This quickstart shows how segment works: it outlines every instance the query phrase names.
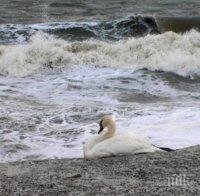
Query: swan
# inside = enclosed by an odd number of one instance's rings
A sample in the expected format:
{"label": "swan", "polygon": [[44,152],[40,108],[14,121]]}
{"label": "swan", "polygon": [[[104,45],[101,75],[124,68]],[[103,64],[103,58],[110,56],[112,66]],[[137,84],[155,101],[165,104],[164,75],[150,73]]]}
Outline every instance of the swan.
{"label": "swan", "polygon": [[85,142],[84,147],[84,158],[87,159],[95,159],[99,158],[112,156],[126,154],[151,153],[149,152],[161,151],[165,150],[168,151],[170,149],[159,148],[155,146],[151,145],[151,143],[146,139],[134,134],[130,132],[126,132],[122,134],[116,134],[116,125],[114,120],[112,116],[106,115],[101,120],[99,126],[100,124],[100,129],[98,132],[99,135],[91,138]]}

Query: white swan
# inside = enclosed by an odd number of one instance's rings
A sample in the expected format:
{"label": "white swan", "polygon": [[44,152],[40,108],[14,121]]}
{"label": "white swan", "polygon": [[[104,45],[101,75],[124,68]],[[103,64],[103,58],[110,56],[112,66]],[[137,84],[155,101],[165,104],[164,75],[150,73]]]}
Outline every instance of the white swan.
{"label": "white swan", "polygon": [[123,134],[116,134],[116,125],[112,117],[107,115],[102,118],[102,119],[100,123],[100,129],[98,133],[99,135],[93,137],[85,142],[84,149],[84,158],[89,159],[93,159],[97,158],[113,156],[113,155],[130,154],[146,153],[149,152],[162,151],[162,150],[154,146],[152,146],[150,142],[146,139],[129,132],[127,132]]}

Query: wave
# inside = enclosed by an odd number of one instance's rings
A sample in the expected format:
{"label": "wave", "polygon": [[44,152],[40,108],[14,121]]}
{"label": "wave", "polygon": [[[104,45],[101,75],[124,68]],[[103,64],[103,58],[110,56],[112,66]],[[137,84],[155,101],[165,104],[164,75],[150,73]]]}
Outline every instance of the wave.
{"label": "wave", "polygon": [[24,43],[28,41],[30,37],[39,31],[50,34],[52,34],[60,38],[71,41],[81,41],[93,38],[100,40],[118,40],[124,38],[136,36],[143,36],[149,34],[158,33],[158,31],[155,19],[153,17],[141,16],[132,16],[120,20],[104,22],[63,22],[45,23],[29,25],[16,25],[14,24],[0,25],[0,44],[17,43]]}
{"label": "wave", "polygon": [[169,32],[157,35],[148,35],[144,37],[136,38],[131,38],[115,42],[111,41],[110,42],[106,41],[90,40],[79,42],[74,42],[66,41],[62,39],[58,39],[51,35],[40,33],[32,36],[28,44],[0,46],[0,73],[4,75],[25,76],[41,69],[56,68],[71,68],[80,66],[81,67],[89,65],[100,66],[105,66],[119,68],[129,68],[133,70],[146,69],[153,71],[160,71],[171,72],[183,76],[200,76],[200,32],[193,30],[183,34],[178,34],[171,32]]}
{"label": "wave", "polygon": [[0,25],[0,44],[8,44],[27,43],[33,35],[39,31],[50,34],[63,39],[70,41],[81,41],[91,39],[97,39],[103,41],[109,40],[116,41],[127,38],[132,37],[138,37],[145,36],[148,34],[158,34],[161,32],[171,31],[181,33],[194,29],[200,30],[200,17],[163,17],[141,16],[128,16],[130,17],[119,19],[119,20],[100,22],[63,22],[45,23],[28,25],[18,24],[12,24]]}

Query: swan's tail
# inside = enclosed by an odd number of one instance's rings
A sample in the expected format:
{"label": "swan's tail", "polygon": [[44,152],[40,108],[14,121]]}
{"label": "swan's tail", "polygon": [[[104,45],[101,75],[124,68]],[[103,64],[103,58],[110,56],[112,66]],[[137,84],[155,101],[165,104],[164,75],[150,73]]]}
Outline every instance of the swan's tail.
{"label": "swan's tail", "polygon": [[156,150],[169,152],[175,151],[175,150],[170,148],[164,147],[158,147],[154,145],[152,145],[156,148],[158,149]]}
{"label": "swan's tail", "polygon": [[164,151],[169,152],[176,151],[174,149],[163,147],[157,147],[160,149]]}

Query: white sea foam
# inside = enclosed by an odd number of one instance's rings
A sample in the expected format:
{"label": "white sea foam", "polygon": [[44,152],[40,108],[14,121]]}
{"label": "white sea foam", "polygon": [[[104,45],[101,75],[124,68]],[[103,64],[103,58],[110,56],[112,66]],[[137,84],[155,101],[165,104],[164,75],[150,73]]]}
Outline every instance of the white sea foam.
{"label": "white sea foam", "polygon": [[30,25],[27,27],[33,28],[38,30],[42,30],[57,29],[63,28],[66,29],[76,27],[82,27],[84,25],[91,26],[89,27],[95,26],[99,24],[98,22],[66,22],[68,23],[64,22],[55,22],[53,23],[42,23]]}
{"label": "white sea foam", "polygon": [[68,42],[43,33],[39,33],[33,36],[28,44],[24,45],[0,46],[0,73],[5,75],[24,76],[33,72],[41,69],[61,67],[61,68],[79,66],[93,65],[113,67],[118,67],[131,68],[132,70],[136,70],[144,68],[151,70],[158,70],[172,72],[183,76],[200,75],[200,33],[192,29],[191,31],[184,34],[177,34],[172,32],[168,32],[160,35],[150,35],[140,38],[132,38],[115,42],[106,42],[94,40],[90,40],[81,42]]}
{"label": "white sea foam", "polygon": [[[1,97],[0,106],[0,119],[2,126],[0,133],[0,162],[33,159],[60,158],[83,157],[83,140],[98,132],[100,118],[105,114],[113,114],[116,119],[118,132],[131,131],[149,138],[152,144],[163,147],[176,148],[174,149],[200,144],[199,129],[200,124],[199,119],[200,113],[199,90],[189,91],[170,86],[167,81],[162,80],[154,73],[143,71],[133,72],[128,69],[100,68],[89,68],[87,69],[74,69],[72,72],[67,70],[59,73],[36,74],[32,76],[23,78],[15,77],[0,77],[0,93]],[[148,97],[143,101],[141,96],[137,97],[138,93]]]}
{"label": "white sea foam", "polygon": [[[44,69],[60,67],[65,68],[77,67],[77,69],[54,72],[39,73],[28,77],[21,78],[15,77],[0,77],[0,94],[2,98],[0,102],[1,109],[0,114],[3,129],[0,130],[1,137],[0,162],[33,159],[77,157],[82,157],[82,143],[85,139],[96,133],[99,127],[97,123],[104,114],[115,114],[118,131],[131,131],[149,138],[154,145],[173,148],[182,148],[200,143],[199,136],[199,122],[200,108],[198,83],[187,83],[187,79],[175,84],[168,83],[174,78],[165,81],[160,74],[145,71],[132,72],[143,67],[152,70],[170,71],[185,76],[196,74],[200,76],[200,33],[194,30],[182,35],[170,32],[159,35],[151,35],[141,38],[133,38],[116,42],[105,42],[93,40],[81,42],[69,42],[44,34],[40,33],[32,37],[29,43],[25,45],[0,46],[0,73],[7,75],[22,76]],[[50,120],[57,118],[64,120],[58,123]],[[182,88],[186,83],[190,89]]]}
{"label": "white sea foam", "polygon": [[128,126],[125,124],[119,125],[125,128],[141,135],[149,137],[152,143],[158,146],[171,147],[169,148],[176,149],[181,148],[188,147],[192,145],[197,145],[200,143],[199,132],[199,128],[200,124],[199,119],[200,112],[197,108],[199,107],[199,103],[193,104],[197,107],[186,107],[174,108],[173,111],[163,111],[164,108],[159,108],[158,111],[150,111],[153,113],[149,116],[149,110],[147,108],[143,109],[148,111],[148,114],[144,114],[143,116],[134,117],[128,121]]}

